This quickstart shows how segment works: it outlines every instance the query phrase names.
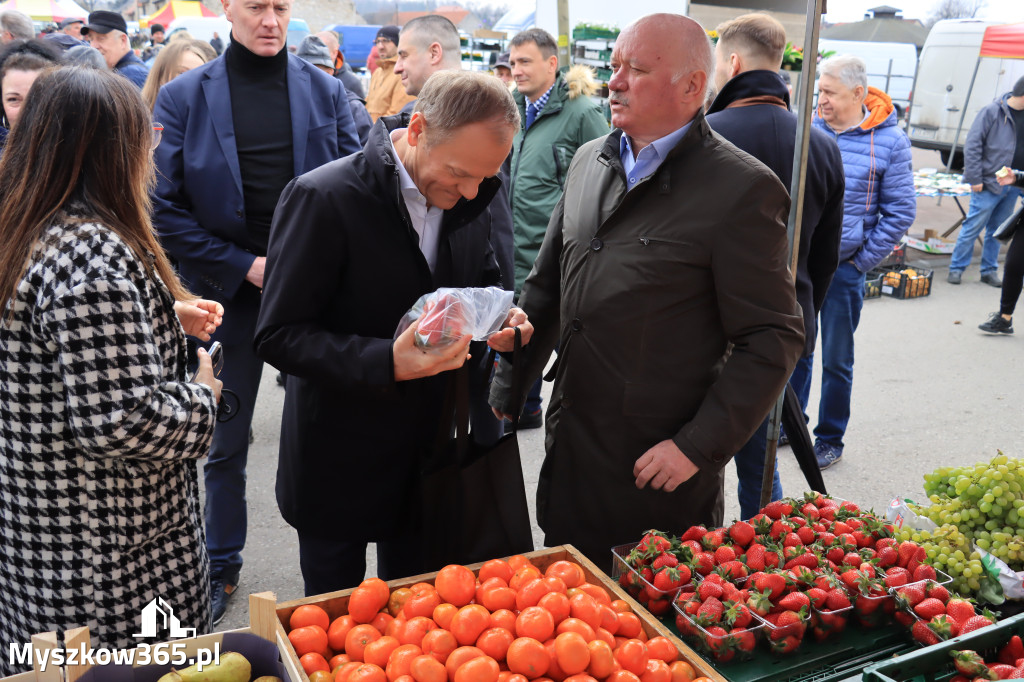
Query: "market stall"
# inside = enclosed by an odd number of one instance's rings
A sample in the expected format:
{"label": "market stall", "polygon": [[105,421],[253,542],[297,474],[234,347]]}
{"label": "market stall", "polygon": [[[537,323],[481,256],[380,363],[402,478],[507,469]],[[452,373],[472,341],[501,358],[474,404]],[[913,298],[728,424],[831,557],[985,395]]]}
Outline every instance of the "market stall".
{"label": "market stall", "polygon": [[177,18],[186,17],[214,17],[219,16],[197,0],[170,0],[164,7],[150,15],[141,19],[139,23],[141,28],[145,28],[154,23],[158,23],[166,27]]}
{"label": "market stall", "polygon": [[0,5],[0,11],[15,10],[27,15],[36,21],[57,22],[67,18],[80,18],[85,19],[88,15],[88,11],[79,6],[74,0],[10,0]]}

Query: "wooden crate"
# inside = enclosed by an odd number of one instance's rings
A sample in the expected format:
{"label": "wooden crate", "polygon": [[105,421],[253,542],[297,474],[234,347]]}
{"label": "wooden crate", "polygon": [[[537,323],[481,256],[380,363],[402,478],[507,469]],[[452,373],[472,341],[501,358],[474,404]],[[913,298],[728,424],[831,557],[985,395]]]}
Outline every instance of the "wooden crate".
{"label": "wooden crate", "polygon": [[[272,592],[250,595],[250,627],[214,633],[176,641],[182,643],[187,656],[194,657],[197,650],[210,648],[224,639],[225,635],[238,634],[253,634],[275,644],[284,662],[286,652],[291,651],[290,644],[275,612],[277,600]],[[83,664],[58,668],[49,666],[45,672],[34,671],[7,678],[2,682],[75,682],[84,676],[92,666]],[[77,649],[84,645],[87,650],[90,646],[90,635],[87,626],[65,631],[65,649]],[[46,633],[31,637],[34,648],[58,649],[62,647],[58,644],[56,633]],[[286,675],[290,675],[287,664],[283,664]],[[299,678],[289,677],[290,682],[299,682]]]}
{"label": "wooden crate", "polygon": [[[567,560],[575,562],[583,568],[588,582],[603,586],[616,598],[626,601],[640,618],[644,631],[649,637],[664,636],[674,643],[683,658],[687,661],[701,674],[719,682],[728,682],[718,672],[660,622],[620,588],[617,583],[604,573],[592,562],[569,544],[524,554],[542,571],[556,561]],[[332,620],[347,613],[348,599],[353,590],[349,589],[277,604],[277,613],[282,631],[286,630],[291,614],[300,606],[313,603],[323,608]],[[279,644],[287,673],[294,681],[309,682],[299,662],[297,654],[286,637],[283,643]],[[436,572],[389,581],[388,586],[392,590],[422,582],[433,583]],[[468,566],[474,573],[478,573],[482,563]]]}

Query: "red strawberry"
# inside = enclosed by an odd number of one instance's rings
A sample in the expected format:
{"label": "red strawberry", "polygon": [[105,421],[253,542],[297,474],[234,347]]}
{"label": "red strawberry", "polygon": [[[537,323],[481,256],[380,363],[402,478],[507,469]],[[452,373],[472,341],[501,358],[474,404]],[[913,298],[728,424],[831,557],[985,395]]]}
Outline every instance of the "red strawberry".
{"label": "red strawberry", "polygon": [[762,617],[768,614],[772,605],[770,600],[764,592],[755,590],[750,593],[746,602],[751,611]]}
{"label": "red strawberry", "polygon": [[770,639],[780,639],[790,635],[802,638],[806,629],[806,611],[795,612],[787,610],[780,613],[775,623],[775,631],[770,634]]}
{"label": "red strawberry", "polygon": [[658,591],[666,593],[679,589],[684,584],[681,580],[679,571],[671,567],[666,567],[658,571],[655,575],[652,584]]}
{"label": "red strawberry", "polygon": [[841,564],[845,555],[845,551],[843,547],[839,546],[833,546],[826,551],[826,558],[830,561],[836,564]]}
{"label": "red strawberry", "polygon": [[842,563],[859,569],[864,560],[860,555],[860,554],[854,551],[848,551],[844,556]]}
{"label": "red strawberry", "polygon": [[667,551],[671,548],[671,543],[663,532],[654,530],[649,530],[644,536],[637,548],[642,552],[651,556],[656,556],[661,553]]}
{"label": "red strawberry", "polygon": [[949,652],[952,657],[957,671],[962,674],[971,678],[980,677],[984,679],[995,679],[985,664],[984,660],[979,654],[974,651],[968,650],[954,650]]}
{"label": "red strawberry", "polygon": [[[946,605],[946,613],[959,624],[964,624],[971,618],[977,615],[974,606],[969,601],[958,598],[952,598]],[[1024,657],[1024,651],[1021,656]]]}
{"label": "red strawberry", "polygon": [[659,555],[652,561],[651,566],[655,571],[667,567],[676,567],[679,563],[679,559],[672,554],[666,552]]}
{"label": "red strawberry", "polygon": [[949,639],[960,635],[960,625],[947,615],[940,615],[933,618],[929,621],[930,628],[942,639]]}
{"label": "red strawberry", "polygon": [[736,559],[736,554],[732,547],[727,545],[717,546],[714,552],[715,561],[716,565],[720,565]]}
{"label": "red strawberry", "polygon": [[894,619],[900,624],[908,628],[910,628],[917,619],[906,611],[898,610],[893,613]]}
{"label": "red strawberry", "polygon": [[965,622],[961,624],[960,632],[961,636],[967,634],[975,630],[994,624],[994,621],[983,615],[976,615]]}
{"label": "red strawberry", "polygon": [[753,631],[739,627],[735,627],[729,631],[730,637],[737,651],[746,653],[753,651],[756,642]]}
{"label": "red strawberry", "polygon": [[765,558],[766,550],[764,546],[759,544],[751,544],[747,550],[744,559],[746,564],[751,571],[762,571],[765,567]]}
{"label": "red strawberry", "polygon": [[778,520],[773,523],[769,534],[774,541],[779,541],[795,528],[788,522],[782,520]]}
{"label": "red strawberry", "polygon": [[777,551],[766,551],[765,556],[765,560],[766,568],[778,568],[783,562],[779,552]]}
{"label": "red strawberry", "polygon": [[679,579],[681,585],[685,585],[690,583],[692,577],[692,573],[690,568],[685,564],[680,564],[674,568],[679,572]]}
{"label": "red strawberry", "polygon": [[1015,670],[1014,666],[1000,663],[986,663],[986,667],[995,675],[995,678],[984,678],[987,679],[1014,679],[1016,670]]}
{"label": "red strawberry", "polygon": [[715,566],[714,557],[710,552],[700,552],[694,555],[692,568],[694,572],[696,572],[706,576],[712,572]]}
{"label": "red strawberry", "polygon": [[945,603],[950,599],[949,591],[943,586],[933,582],[925,583],[926,587],[926,593],[928,597],[935,598]]}
{"label": "red strawberry", "polygon": [[732,541],[737,545],[744,548],[749,546],[754,539],[755,535],[754,527],[750,523],[743,521],[736,521],[729,529],[728,534]]}
{"label": "red strawberry", "polygon": [[787,561],[784,567],[786,570],[796,567],[817,568],[819,564],[819,559],[815,553],[804,551],[797,554]]}
{"label": "red strawberry", "polygon": [[832,611],[843,609],[851,606],[851,603],[845,591],[839,588],[834,588],[828,592],[826,602],[827,609]]}
{"label": "red strawberry", "polygon": [[938,615],[944,615],[946,612],[945,606],[940,600],[933,598],[927,598],[913,607],[914,612],[920,617],[925,620],[929,620]]}
{"label": "red strawberry", "polygon": [[756,590],[764,592],[771,598],[773,602],[777,602],[782,596],[786,589],[786,581],[785,577],[777,573],[763,573],[754,586]]}
{"label": "red strawberry", "polygon": [[[843,583],[851,592],[858,590],[857,586],[859,581],[862,576],[856,569],[849,569],[840,573],[840,579]],[[922,598],[923,596],[923,588],[922,590]]]}
{"label": "red strawberry", "polygon": [[726,536],[724,529],[716,529],[709,532],[701,539],[703,546],[709,550],[713,551],[724,544]]}
{"label": "red strawberry", "polygon": [[[884,580],[886,587],[893,588],[899,587],[908,584],[910,577],[910,572],[904,568],[896,566],[891,566],[886,572]],[[895,552],[892,553],[895,557]]]}
{"label": "red strawberry", "polygon": [[777,604],[779,607],[788,611],[798,611],[809,606],[810,602],[809,596],[801,592],[791,592],[783,597]]}
{"label": "red strawberry", "polygon": [[723,615],[726,622],[737,628],[745,628],[749,625],[753,618],[750,610],[747,605],[741,602],[729,602],[728,607]]}
{"label": "red strawberry", "polygon": [[706,580],[701,582],[697,589],[697,592],[701,601],[705,602],[712,598],[719,599],[723,596],[723,589],[721,585],[715,582]]}
{"label": "red strawberry", "polygon": [[700,542],[701,540],[708,532],[706,527],[702,525],[695,525],[697,526],[692,526],[685,531],[680,538],[680,542],[684,543],[690,541],[695,541]]}
{"label": "red strawberry", "polygon": [[728,634],[725,629],[718,626],[711,626],[706,628],[707,635],[705,638],[707,645],[715,659],[721,662],[727,662],[735,656],[735,650],[730,646]]}
{"label": "red strawberry", "polygon": [[931,566],[927,564],[920,564],[913,572],[912,580],[916,582],[928,579],[934,580],[938,578],[935,569]]}
{"label": "red strawberry", "polygon": [[771,648],[774,653],[785,654],[794,652],[800,646],[801,640],[795,636],[787,636],[779,640],[771,642]]}
{"label": "red strawberry", "polygon": [[762,510],[765,515],[774,520],[778,520],[785,516],[791,514],[793,510],[793,506],[787,502],[783,501],[774,501],[770,503]]}
{"label": "red strawberry", "polygon": [[820,610],[824,607],[827,600],[828,594],[825,590],[817,587],[812,587],[805,591],[805,593],[813,607]]}
{"label": "red strawberry", "polygon": [[1013,635],[1010,639],[998,652],[998,660],[1003,663],[1015,665],[1017,661],[1024,658],[1024,641],[1017,635]]}
{"label": "red strawberry", "polygon": [[697,620],[702,624],[711,624],[720,622],[724,611],[723,603],[715,597],[710,597],[704,601],[698,610],[697,615]]}
{"label": "red strawberry", "polygon": [[814,543],[816,539],[816,535],[813,529],[805,526],[797,529],[796,534],[800,540],[804,545],[809,545]]}
{"label": "red strawberry", "polygon": [[907,604],[911,608],[915,606],[925,599],[926,596],[924,586],[920,584],[912,584],[900,588],[897,593]]}
{"label": "red strawberry", "polygon": [[920,546],[916,543],[912,541],[904,541],[899,545],[898,552],[898,565],[905,567],[907,566],[911,559],[915,557]]}
{"label": "red strawberry", "polygon": [[929,627],[926,621],[916,621],[912,627],[911,633],[913,638],[917,641],[928,646],[936,644],[940,642],[939,638],[935,634]]}
{"label": "red strawberry", "polygon": [[733,580],[739,580],[748,576],[749,571],[746,565],[736,559],[723,563],[720,567],[728,572],[728,577]]}

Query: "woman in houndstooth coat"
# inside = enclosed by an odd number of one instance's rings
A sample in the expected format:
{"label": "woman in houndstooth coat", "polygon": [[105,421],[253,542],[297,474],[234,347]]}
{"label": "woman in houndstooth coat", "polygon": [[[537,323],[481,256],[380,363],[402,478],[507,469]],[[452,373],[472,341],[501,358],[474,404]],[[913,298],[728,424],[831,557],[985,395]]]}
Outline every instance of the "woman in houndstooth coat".
{"label": "woman in houndstooth coat", "polygon": [[7,650],[11,643],[26,643],[34,633],[88,625],[94,647],[134,648],[143,607],[158,596],[170,605],[183,626],[209,631],[208,565],[197,493],[196,460],[208,453],[220,390],[208,356],[200,352],[200,372],[195,383],[186,382],[185,330],[204,339],[215,329],[222,311],[212,302],[189,301],[157,242],[149,222],[148,188],[151,182],[152,123],[133,85],[115,74],[79,67],[68,67],[40,76],[0,162],[0,404],[0,644],[0,678],[16,671]]}

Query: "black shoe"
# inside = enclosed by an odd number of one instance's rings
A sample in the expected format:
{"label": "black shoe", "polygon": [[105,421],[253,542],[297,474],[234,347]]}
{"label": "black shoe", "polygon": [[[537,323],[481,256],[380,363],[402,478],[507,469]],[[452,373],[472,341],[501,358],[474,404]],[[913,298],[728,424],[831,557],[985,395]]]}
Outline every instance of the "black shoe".
{"label": "black shoe", "polygon": [[[543,426],[543,410],[539,409],[533,412],[525,413],[520,417],[519,426],[519,430],[530,429],[535,429]],[[512,421],[507,421],[504,425],[504,433],[508,434],[512,432]]]}
{"label": "black shoe", "polygon": [[286,380],[285,376],[283,372],[279,372],[276,378],[276,382],[278,386],[284,387],[286,384]]}
{"label": "black shoe", "polygon": [[954,271],[950,270],[947,276],[947,282],[951,284],[958,285],[961,283],[962,275],[962,271]]}
{"label": "black shoe", "polygon": [[784,432],[780,434],[778,441],[778,446],[784,446],[789,445],[789,438]]}
{"label": "black shoe", "polygon": [[228,579],[221,577],[211,577],[211,583],[212,623],[215,627],[222,621],[226,613],[228,603],[237,588],[238,576]]}
{"label": "black shoe", "polygon": [[984,332],[992,334],[1013,334],[1012,320],[1007,320],[998,312],[990,315],[989,319],[984,323],[980,324],[978,328]]}
{"label": "black shoe", "polygon": [[983,273],[981,276],[981,282],[997,288],[1001,288],[1002,282],[997,273],[993,271],[994,272]]}

